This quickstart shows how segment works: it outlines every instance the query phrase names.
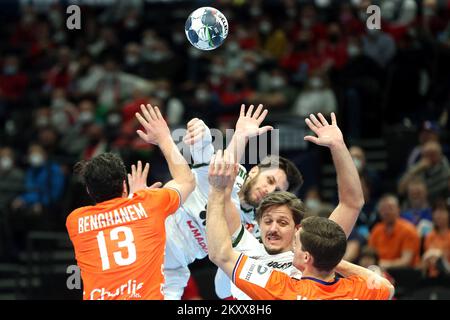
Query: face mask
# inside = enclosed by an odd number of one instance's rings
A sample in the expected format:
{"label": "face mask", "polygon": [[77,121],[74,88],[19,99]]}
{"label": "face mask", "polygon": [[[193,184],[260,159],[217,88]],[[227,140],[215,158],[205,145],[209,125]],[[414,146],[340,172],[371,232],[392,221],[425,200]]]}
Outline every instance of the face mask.
{"label": "face mask", "polygon": [[155,43],[155,39],[152,37],[147,37],[145,38],[144,38],[143,42],[144,46],[149,47],[150,47]]}
{"label": "face mask", "polygon": [[353,161],[357,170],[360,171],[362,168],[362,164],[361,160],[357,158],[353,158]]}
{"label": "face mask", "polygon": [[310,199],[306,200],[306,203],[305,203],[308,208],[313,210],[318,209],[320,205],[320,201],[317,199]]}
{"label": "face mask", "polygon": [[347,52],[350,57],[354,57],[359,55],[360,54],[360,50],[358,46],[353,45],[349,45],[347,49]]}
{"label": "face mask", "polygon": [[251,72],[255,71],[256,67],[253,63],[244,63],[243,68],[246,72]]}
{"label": "face mask", "polygon": [[44,162],[44,158],[41,154],[37,153],[32,153],[34,154],[30,154],[29,158],[29,162],[33,167],[37,167],[41,166]]}
{"label": "face mask", "polygon": [[52,104],[52,108],[59,109],[64,107],[66,103],[64,99],[58,98],[57,98],[53,100]]}
{"label": "face mask", "polygon": [[302,26],[306,29],[308,29],[312,26],[313,22],[311,19],[307,18],[303,19],[301,21]]}
{"label": "face mask", "polygon": [[36,120],[36,126],[40,128],[45,127],[49,125],[49,119],[46,117],[38,117]]}
{"label": "face mask", "polygon": [[136,65],[139,61],[139,57],[135,55],[127,55],[125,59],[125,63],[128,65],[132,66]]}
{"label": "face mask", "polygon": [[132,29],[136,27],[137,25],[137,21],[133,19],[130,19],[126,21],[125,26],[128,29]]}
{"label": "face mask", "polygon": [[217,75],[222,75],[224,72],[224,68],[220,65],[215,64],[211,66],[211,70],[210,68],[212,74]]}
{"label": "face mask", "polygon": [[284,86],[285,84],[285,82],[283,78],[281,77],[273,77],[271,81],[271,87],[274,89],[278,89]]}
{"label": "face mask", "polygon": [[13,162],[11,158],[9,157],[2,157],[0,160],[0,168],[5,171],[6,171],[12,168],[13,164]]}
{"label": "face mask", "polygon": [[263,21],[260,25],[260,31],[264,34],[268,34],[272,29],[272,25],[267,21]]}
{"label": "face mask", "polygon": [[262,11],[260,7],[258,6],[252,6],[249,11],[250,11],[250,15],[254,17],[257,17],[261,15],[262,13]]}
{"label": "face mask", "polygon": [[233,53],[236,53],[239,49],[239,44],[235,42],[229,42],[228,46],[228,50]]}
{"label": "face mask", "polygon": [[323,84],[323,81],[319,78],[315,78],[317,77],[310,79],[310,84],[312,88],[317,89],[321,88]]}
{"label": "face mask", "polygon": [[6,65],[3,70],[4,74],[7,75],[12,75],[16,74],[17,70],[17,67],[13,65]]}
{"label": "face mask", "polygon": [[107,121],[108,125],[113,126],[114,126],[118,125],[121,121],[121,116],[119,114],[113,113],[115,114],[111,114],[107,117]]}
{"label": "face mask", "polygon": [[165,90],[159,90],[157,91],[156,91],[155,95],[159,98],[163,100],[167,99],[169,96],[169,92]]}
{"label": "face mask", "polygon": [[203,102],[207,101],[209,97],[208,92],[205,90],[204,90],[201,89],[196,91],[196,95],[195,95],[197,100]]}
{"label": "face mask", "polygon": [[88,111],[84,111],[80,113],[78,120],[80,123],[85,124],[91,122],[94,118],[94,114]]}

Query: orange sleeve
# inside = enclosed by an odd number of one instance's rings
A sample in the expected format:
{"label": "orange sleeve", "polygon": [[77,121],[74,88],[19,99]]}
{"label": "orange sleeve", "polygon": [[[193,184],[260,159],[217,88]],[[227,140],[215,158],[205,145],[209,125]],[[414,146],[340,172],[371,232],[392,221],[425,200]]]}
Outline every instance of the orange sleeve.
{"label": "orange sleeve", "polygon": [[161,214],[164,218],[173,213],[178,209],[181,204],[181,197],[179,193],[176,189],[168,188],[161,188],[159,189],[150,189],[144,190],[145,194],[145,202],[146,206],[152,208],[154,212]]}
{"label": "orange sleeve", "polygon": [[358,276],[351,276],[346,278],[347,280],[351,280],[349,284],[356,292],[358,300],[388,300],[390,295],[390,291],[388,287],[379,282],[375,281],[375,279],[368,279]]}
{"label": "orange sleeve", "polygon": [[256,260],[241,254],[233,271],[232,278],[233,283],[241,290],[254,300],[295,299],[296,294],[286,289],[288,284],[291,280],[290,276],[266,266]]}

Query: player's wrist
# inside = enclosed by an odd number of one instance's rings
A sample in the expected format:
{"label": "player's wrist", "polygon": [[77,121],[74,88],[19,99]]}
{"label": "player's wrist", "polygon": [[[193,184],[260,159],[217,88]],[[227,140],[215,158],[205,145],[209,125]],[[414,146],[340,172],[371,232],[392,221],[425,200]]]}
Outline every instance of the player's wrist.
{"label": "player's wrist", "polygon": [[332,150],[336,150],[336,151],[340,150],[347,149],[346,145],[343,139],[337,139],[339,140],[332,141],[329,146],[330,149]]}

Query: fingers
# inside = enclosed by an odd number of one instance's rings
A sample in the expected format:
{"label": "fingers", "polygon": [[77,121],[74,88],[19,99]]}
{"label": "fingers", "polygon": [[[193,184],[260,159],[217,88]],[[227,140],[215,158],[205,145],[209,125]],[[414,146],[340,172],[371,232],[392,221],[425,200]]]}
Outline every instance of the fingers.
{"label": "fingers", "polygon": [[188,129],[193,126],[198,122],[201,121],[201,120],[197,118],[194,118],[190,120],[187,124],[187,129]]}
{"label": "fingers", "polygon": [[332,125],[337,125],[337,123],[336,116],[334,112],[333,113],[332,111],[331,116]]}
{"label": "fingers", "polygon": [[318,116],[323,126],[328,126],[329,124],[324,116],[320,113],[318,113]]}
{"label": "fingers", "polygon": [[163,119],[163,117],[158,107],[156,106],[155,105],[154,110],[158,120]]}
{"label": "fingers", "polygon": [[250,105],[249,109],[247,111],[246,115],[247,117],[251,117],[253,109],[254,109],[254,105]]}
{"label": "fingers", "polygon": [[136,173],[138,177],[140,177],[142,173],[142,162],[139,160],[137,165],[137,169]]}
{"label": "fingers", "polygon": [[147,142],[148,142],[148,137],[143,131],[139,130],[136,131],[137,133],[140,137],[142,139]]}
{"label": "fingers", "polygon": [[309,118],[306,118],[305,121],[307,125],[313,132],[317,134],[318,133],[317,131],[318,129],[312,122]]}
{"label": "fingers", "polygon": [[304,140],[307,141],[311,142],[315,144],[319,144],[319,138],[312,136],[306,136],[305,135]]}
{"label": "fingers", "polygon": [[132,178],[135,178],[136,176],[136,166],[133,164],[131,167],[132,171],[131,169],[132,173],[131,171]]}
{"label": "fingers", "polygon": [[158,116],[157,116],[155,111],[153,107],[152,108],[151,104],[147,104],[147,109],[149,113],[152,118],[152,120],[158,120]]}
{"label": "fingers", "polygon": [[163,184],[161,182],[157,182],[148,187],[148,189],[153,189],[162,187]]}
{"label": "fingers", "polygon": [[136,113],[135,115],[137,119],[144,128],[150,127],[149,126],[149,122],[147,120],[142,117],[140,113]]}
{"label": "fingers", "polygon": [[258,118],[260,115],[263,108],[263,105],[261,104],[259,104],[257,108],[252,117],[256,119],[258,119]]}
{"label": "fingers", "polygon": [[245,115],[245,104],[242,104],[241,106],[240,113],[240,117],[244,117]]}
{"label": "fingers", "polygon": [[148,176],[150,166],[149,163],[146,163],[146,164],[142,173],[142,177],[146,180],[147,180],[147,176]]}
{"label": "fingers", "polygon": [[310,119],[317,128],[321,128],[322,126],[322,125],[318,120],[314,114],[311,114],[310,117]]}
{"label": "fingers", "polygon": [[257,119],[258,123],[261,124],[264,120],[268,113],[268,111],[266,108],[262,113]]}
{"label": "fingers", "polygon": [[147,121],[148,122],[152,122],[150,121],[154,120],[150,114],[149,111],[144,104],[142,104],[140,105],[141,111],[143,115]]}
{"label": "fingers", "polygon": [[273,127],[271,126],[265,126],[263,127],[258,129],[258,135],[260,135],[272,130],[273,130]]}

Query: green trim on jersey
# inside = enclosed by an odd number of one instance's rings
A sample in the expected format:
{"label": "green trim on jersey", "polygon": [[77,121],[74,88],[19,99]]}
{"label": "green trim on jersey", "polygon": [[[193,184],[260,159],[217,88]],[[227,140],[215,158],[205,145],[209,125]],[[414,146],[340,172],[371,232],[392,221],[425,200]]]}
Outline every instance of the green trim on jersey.
{"label": "green trim on jersey", "polygon": [[242,224],[238,235],[234,241],[233,240],[232,246],[233,248],[237,246],[241,240],[244,234],[244,227]]}

